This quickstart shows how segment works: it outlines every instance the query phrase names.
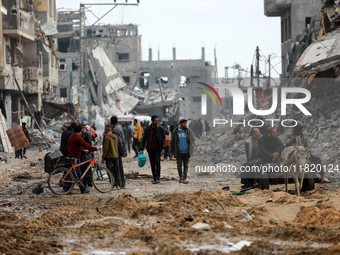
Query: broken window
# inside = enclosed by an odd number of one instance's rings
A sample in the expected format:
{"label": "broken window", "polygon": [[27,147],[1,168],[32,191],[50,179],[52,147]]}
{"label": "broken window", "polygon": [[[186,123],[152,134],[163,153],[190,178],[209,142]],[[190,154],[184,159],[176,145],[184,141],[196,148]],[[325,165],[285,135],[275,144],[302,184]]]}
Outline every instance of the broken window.
{"label": "broken window", "polygon": [[156,77],[156,82],[158,85],[159,82],[159,80],[160,78],[161,84],[167,84],[168,82],[168,77]]}
{"label": "broken window", "polygon": [[149,82],[150,73],[148,72],[142,72],[140,77],[139,80],[140,84],[140,88],[144,89],[148,89],[149,84],[148,80]]}
{"label": "broken window", "polygon": [[63,98],[67,98],[67,88],[60,88],[60,97]]}
{"label": "broken window", "polygon": [[61,72],[62,71],[66,71],[66,65],[65,61],[60,61],[59,64]]}
{"label": "broken window", "polygon": [[311,21],[311,17],[306,17],[305,20],[305,27],[308,28],[310,27]]}
{"label": "broken window", "polygon": [[130,77],[128,76],[123,76],[123,79],[126,84],[130,84]]}
{"label": "broken window", "polygon": [[129,60],[129,53],[120,53],[116,54],[118,55],[118,60],[120,61]]}

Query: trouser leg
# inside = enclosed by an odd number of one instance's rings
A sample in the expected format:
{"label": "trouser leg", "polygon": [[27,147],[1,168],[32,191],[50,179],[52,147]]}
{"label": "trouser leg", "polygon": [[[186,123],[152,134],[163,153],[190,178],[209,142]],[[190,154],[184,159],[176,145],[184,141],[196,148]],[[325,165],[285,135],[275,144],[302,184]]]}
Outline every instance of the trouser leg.
{"label": "trouser leg", "polygon": [[156,177],[157,179],[155,180],[160,180],[161,168],[161,151],[157,150],[156,151],[155,161],[156,171]]}
{"label": "trouser leg", "polygon": [[133,143],[132,147],[135,152],[136,155],[138,155],[138,151],[139,151],[140,144],[138,140],[139,139],[133,138]]}
{"label": "trouser leg", "polygon": [[154,181],[158,180],[157,179],[156,164],[155,162],[156,158],[155,160],[156,155],[156,151],[152,150],[150,150],[149,153],[149,157],[151,168],[152,173]]}
{"label": "trouser leg", "polygon": [[188,171],[189,158],[189,154],[188,153],[184,153],[186,154],[183,154],[183,166],[184,164],[183,179],[185,181],[187,179]]}
{"label": "trouser leg", "polygon": [[181,153],[177,153],[177,166],[178,174],[180,178],[183,178],[183,173],[182,168],[183,158]]}
{"label": "trouser leg", "polygon": [[118,168],[119,178],[120,181],[119,184],[120,187],[124,187],[126,185],[125,181],[124,170],[123,165],[122,158],[120,155],[118,158],[118,164],[119,170]]}
{"label": "trouser leg", "polygon": [[117,187],[120,181],[119,178],[118,167],[118,163],[117,159],[113,158],[112,159],[108,159],[106,160],[106,164],[107,168],[111,171],[114,177],[115,183]]}

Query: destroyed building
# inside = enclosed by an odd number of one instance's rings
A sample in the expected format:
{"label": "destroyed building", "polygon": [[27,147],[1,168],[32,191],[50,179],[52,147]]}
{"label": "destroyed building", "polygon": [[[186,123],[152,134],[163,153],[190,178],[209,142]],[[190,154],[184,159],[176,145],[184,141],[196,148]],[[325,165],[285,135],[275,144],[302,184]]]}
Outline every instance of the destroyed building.
{"label": "destroyed building", "polygon": [[[280,17],[281,21],[281,48],[282,70],[282,77],[287,78],[293,69],[292,64],[292,58],[291,53],[294,47],[298,45],[297,41],[302,44],[307,40],[312,39],[307,36],[309,30],[318,33],[320,26],[320,9],[322,4],[320,0],[270,0],[264,0],[264,14],[268,17]],[[304,49],[302,49],[300,53],[301,55]]]}
{"label": "destroyed building", "polygon": [[[53,92],[53,86],[57,86],[58,80],[57,74],[59,66],[56,57],[56,49],[54,43],[53,34],[57,33],[55,28],[56,20],[56,16],[55,1],[41,0],[2,0],[0,2],[1,12],[0,39],[1,43],[0,58],[0,107],[9,127],[17,125],[21,123],[22,118],[29,115],[27,107],[24,103],[25,98],[31,111],[35,114],[37,118],[41,121],[44,96]],[[32,123],[28,117],[29,124]]]}
{"label": "destroyed building", "polygon": [[[87,51],[86,56],[79,53],[80,18],[79,11],[64,11],[59,13],[58,20],[58,32],[66,37],[58,39],[59,57],[62,74],[59,78],[59,86],[57,93],[63,101],[75,103],[83,96],[78,93],[80,88],[90,93],[89,99],[93,104],[87,114],[89,118],[94,117],[93,110],[105,117],[113,114],[122,115],[126,113],[157,114],[161,119],[170,120],[181,117],[187,118],[200,117],[207,117],[201,115],[201,98],[202,90],[197,89],[197,82],[202,82],[214,86],[216,82],[217,67],[210,62],[205,60],[205,51],[203,47],[201,57],[195,60],[181,60],[176,57],[176,48],[173,48],[173,58],[169,60],[160,60],[158,51],[158,59],[154,60],[152,56],[152,49],[149,49],[149,56],[147,61],[142,61],[142,41],[138,31],[138,26],[133,24],[121,25],[97,25],[89,27],[85,27]],[[107,86],[110,81],[109,76],[103,73],[98,63],[102,61],[96,55],[94,46],[104,50],[104,59],[108,58],[120,77],[123,83],[111,88],[112,97],[104,94],[108,92]],[[81,83],[85,80],[80,78],[79,67],[84,63],[87,70],[87,83]],[[213,107],[213,102],[208,101],[208,107]],[[111,109],[105,113],[105,108]],[[209,120],[214,116],[208,116]]]}

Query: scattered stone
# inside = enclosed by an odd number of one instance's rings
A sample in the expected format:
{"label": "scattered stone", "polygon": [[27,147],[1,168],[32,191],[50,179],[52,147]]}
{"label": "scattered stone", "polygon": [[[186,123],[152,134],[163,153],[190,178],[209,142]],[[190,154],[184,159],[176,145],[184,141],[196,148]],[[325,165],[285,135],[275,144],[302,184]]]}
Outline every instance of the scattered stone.
{"label": "scattered stone", "polygon": [[31,161],[30,166],[34,166],[33,167],[38,165],[40,164],[36,161],[33,162],[32,163]]}
{"label": "scattered stone", "polygon": [[197,229],[210,230],[210,228],[209,224],[203,223],[196,223],[195,225],[191,226],[192,228]]}
{"label": "scattered stone", "polygon": [[241,222],[248,222],[253,220],[251,216],[248,214],[246,210],[242,210],[241,213],[241,218],[242,216]]}
{"label": "scattered stone", "polygon": [[278,224],[275,220],[271,219],[270,218],[269,223],[272,225],[278,225]]}
{"label": "scattered stone", "polygon": [[30,179],[31,177],[29,173],[25,172],[24,172],[20,174],[19,174],[12,179],[15,181],[23,179]]}
{"label": "scattered stone", "polygon": [[43,184],[42,183],[38,183],[36,187],[33,188],[32,192],[35,194],[40,194],[44,192]]}

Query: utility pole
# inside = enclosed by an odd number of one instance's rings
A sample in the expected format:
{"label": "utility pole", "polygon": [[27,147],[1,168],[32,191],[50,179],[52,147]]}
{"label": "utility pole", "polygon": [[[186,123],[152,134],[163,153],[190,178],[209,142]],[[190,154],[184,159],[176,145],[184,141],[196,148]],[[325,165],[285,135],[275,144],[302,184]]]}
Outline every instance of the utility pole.
{"label": "utility pole", "polygon": [[270,88],[271,78],[271,55],[268,56],[269,71],[269,76],[268,80],[269,86]]}
{"label": "utility pole", "polygon": [[259,84],[260,70],[259,66],[260,64],[260,59],[259,48],[257,45],[256,52],[256,73],[257,81],[257,85],[259,88]]}
{"label": "utility pole", "polygon": [[254,69],[252,64],[251,66],[250,73],[251,73],[250,77],[251,75],[250,80],[250,85],[253,86],[254,86],[253,77],[254,79]]}

